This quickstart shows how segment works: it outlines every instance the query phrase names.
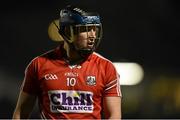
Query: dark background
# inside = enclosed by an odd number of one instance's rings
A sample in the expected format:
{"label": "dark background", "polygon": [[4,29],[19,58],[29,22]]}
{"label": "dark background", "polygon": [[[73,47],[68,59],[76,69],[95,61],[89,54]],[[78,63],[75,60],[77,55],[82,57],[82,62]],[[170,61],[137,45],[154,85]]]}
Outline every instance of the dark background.
{"label": "dark background", "polygon": [[[123,86],[121,87],[123,95],[122,106],[123,118],[180,118],[180,72],[179,37],[180,26],[179,15],[179,5],[177,1],[169,0],[115,0],[111,1],[107,0],[59,0],[33,1],[11,1],[7,0],[0,4],[0,52],[1,50],[0,59],[0,118],[11,118],[14,109],[16,104],[20,86],[24,76],[24,70],[30,61],[35,57],[57,46],[58,43],[51,41],[48,36],[47,29],[51,21],[59,17],[59,10],[70,4],[81,6],[89,10],[98,12],[101,16],[103,25],[103,38],[97,51],[102,55],[114,62],[135,62],[141,65],[144,70],[144,77],[142,82],[134,86]],[[36,106],[31,118],[36,118],[38,115]]]}

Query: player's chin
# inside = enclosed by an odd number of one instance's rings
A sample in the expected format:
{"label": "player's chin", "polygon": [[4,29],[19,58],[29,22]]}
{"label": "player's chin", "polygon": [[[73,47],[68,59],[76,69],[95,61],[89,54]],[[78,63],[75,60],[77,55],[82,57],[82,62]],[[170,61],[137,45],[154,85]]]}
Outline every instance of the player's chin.
{"label": "player's chin", "polygon": [[89,47],[85,47],[81,48],[81,50],[88,51],[93,51],[94,47],[92,46],[87,46]]}
{"label": "player's chin", "polygon": [[90,49],[90,50],[94,48],[94,45],[85,45],[78,48],[83,49]]}

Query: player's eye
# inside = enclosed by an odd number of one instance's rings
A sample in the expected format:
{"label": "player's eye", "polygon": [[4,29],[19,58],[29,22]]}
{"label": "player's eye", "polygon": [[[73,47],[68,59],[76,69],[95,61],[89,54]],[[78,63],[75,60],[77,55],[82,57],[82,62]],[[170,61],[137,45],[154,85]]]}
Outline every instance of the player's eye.
{"label": "player's eye", "polygon": [[90,26],[75,26],[73,27],[74,31],[74,34],[78,34],[82,32],[88,32],[92,30],[98,34],[99,34],[100,28],[100,26],[97,26],[94,25]]}
{"label": "player's eye", "polygon": [[79,32],[86,32],[87,30],[86,31],[86,26],[80,26],[79,28]]}

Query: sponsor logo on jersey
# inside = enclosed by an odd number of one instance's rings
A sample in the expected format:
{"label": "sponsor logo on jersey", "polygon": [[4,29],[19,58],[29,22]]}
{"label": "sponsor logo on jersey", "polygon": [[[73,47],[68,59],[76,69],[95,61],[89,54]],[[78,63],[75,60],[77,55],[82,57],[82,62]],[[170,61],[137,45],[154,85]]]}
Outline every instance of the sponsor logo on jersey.
{"label": "sponsor logo on jersey", "polygon": [[66,90],[55,90],[51,91],[48,91],[49,98],[50,102],[50,111],[53,113],[65,112],[68,113],[92,113],[93,111],[94,106],[93,105],[93,93],[88,91],[82,91]]}
{"label": "sponsor logo on jersey", "polygon": [[56,74],[48,74],[44,75],[45,80],[57,80],[58,78]]}
{"label": "sponsor logo on jersey", "polygon": [[78,73],[72,72],[66,72],[64,75],[68,77],[78,77],[79,76]]}
{"label": "sponsor logo on jersey", "polygon": [[96,85],[96,77],[94,76],[87,76],[87,77],[86,81],[87,85],[94,86],[92,85]]}

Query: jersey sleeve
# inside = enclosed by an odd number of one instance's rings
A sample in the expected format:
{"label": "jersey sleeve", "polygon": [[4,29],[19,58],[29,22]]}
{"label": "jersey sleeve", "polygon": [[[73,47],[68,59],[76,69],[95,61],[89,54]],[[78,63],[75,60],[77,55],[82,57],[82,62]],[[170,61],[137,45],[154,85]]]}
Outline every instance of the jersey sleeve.
{"label": "jersey sleeve", "polygon": [[27,93],[30,94],[36,95],[38,92],[38,79],[36,78],[38,78],[37,74],[38,76],[37,70],[38,72],[37,59],[33,59],[26,68],[25,70],[25,74],[22,86],[21,87],[22,90]]}
{"label": "jersey sleeve", "polygon": [[106,73],[105,82],[105,90],[104,94],[106,97],[109,96],[122,96],[120,86],[120,82],[119,84],[120,80],[120,76],[115,67],[111,62],[108,62],[108,63],[105,69]]}

